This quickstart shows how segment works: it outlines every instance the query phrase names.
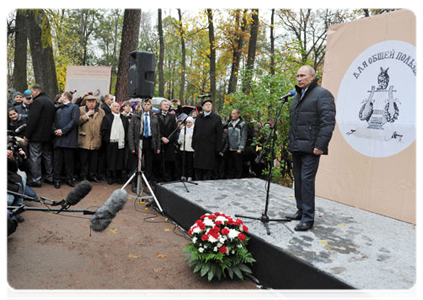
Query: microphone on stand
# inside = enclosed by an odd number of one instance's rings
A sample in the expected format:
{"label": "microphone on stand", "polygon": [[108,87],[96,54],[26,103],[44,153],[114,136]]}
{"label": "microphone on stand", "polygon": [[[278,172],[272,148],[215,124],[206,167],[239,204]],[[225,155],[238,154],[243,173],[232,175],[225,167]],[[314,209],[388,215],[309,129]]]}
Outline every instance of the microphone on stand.
{"label": "microphone on stand", "polygon": [[53,201],[53,206],[56,205],[61,205],[61,210],[57,213],[59,213],[64,210],[66,210],[71,206],[73,206],[79,203],[84,197],[90,193],[92,186],[90,182],[86,180],[83,180],[67,195],[65,200],[58,202]]}
{"label": "microphone on stand", "polygon": [[293,90],[291,91],[287,94],[279,98],[277,101],[281,100],[285,100],[282,102],[286,102],[288,98],[295,95],[297,93]]}
{"label": "microphone on stand", "polygon": [[109,226],[113,219],[119,211],[123,208],[126,203],[128,196],[126,190],[119,189],[114,191],[111,195],[99,209],[95,213],[91,219],[90,226],[93,230],[97,232],[101,232],[105,230]]}

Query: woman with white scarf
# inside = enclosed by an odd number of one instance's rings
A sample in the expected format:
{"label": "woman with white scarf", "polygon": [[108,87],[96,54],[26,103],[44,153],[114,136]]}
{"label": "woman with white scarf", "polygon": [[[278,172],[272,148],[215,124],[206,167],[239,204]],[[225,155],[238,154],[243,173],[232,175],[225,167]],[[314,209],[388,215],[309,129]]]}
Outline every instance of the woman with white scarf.
{"label": "woman with white scarf", "polygon": [[113,102],[110,107],[112,113],[104,117],[101,127],[101,132],[102,140],[106,143],[107,153],[107,162],[108,184],[112,184],[118,182],[119,184],[123,183],[124,179],[122,176],[122,169],[124,171],[126,138],[126,134],[128,127],[128,119],[120,113],[120,106],[118,102]]}
{"label": "woman with white scarf", "polygon": [[180,148],[182,160],[181,165],[183,169],[182,171],[182,175],[188,178],[187,181],[191,181],[193,177],[194,173],[193,163],[194,159],[194,150],[192,147],[192,139],[194,127],[194,119],[191,117],[187,117],[186,122],[186,127],[181,126],[181,130],[179,134],[178,142],[181,146]]}

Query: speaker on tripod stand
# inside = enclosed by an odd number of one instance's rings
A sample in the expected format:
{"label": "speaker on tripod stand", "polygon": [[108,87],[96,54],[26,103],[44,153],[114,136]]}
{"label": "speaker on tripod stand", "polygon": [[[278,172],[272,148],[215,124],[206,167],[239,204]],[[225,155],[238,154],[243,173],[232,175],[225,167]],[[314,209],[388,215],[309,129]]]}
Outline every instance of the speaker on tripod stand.
{"label": "speaker on tripod stand", "polygon": [[128,76],[129,80],[127,90],[128,96],[134,98],[152,98],[154,94],[155,78],[155,58],[154,53],[143,51],[132,51],[129,56],[129,69]]}

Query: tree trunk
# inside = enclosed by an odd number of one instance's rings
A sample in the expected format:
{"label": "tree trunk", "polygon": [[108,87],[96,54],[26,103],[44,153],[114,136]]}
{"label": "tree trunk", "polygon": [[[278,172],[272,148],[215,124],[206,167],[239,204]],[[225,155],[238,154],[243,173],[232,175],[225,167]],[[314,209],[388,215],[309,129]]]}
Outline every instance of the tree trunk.
{"label": "tree trunk", "polygon": [[[244,10],[240,30],[238,30],[237,40],[234,48],[232,64],[231,73],[229,81],[228,90],[228,94],[236,92],[238,77],[239,68],[241,56],[243,45],[243,36],[245,32],[247,20],[246,19],[247,14],[247,10]],[[236,16],[236,28],[238,29],[240,20],[239,10]]]}
{"label": "tree trunk", "polygon": [[274,22],[275,9],[272,9],[271,14],[270,36],[270,71],[271,75],[275,75],[275,48],[274,43],[275,45],[274,27],[275,27]]}
{"label": "tree trunk", "polygon": [[138,45],[138,41],[140,28],[141,14],[141,9],[125,9],[124,14],[121,45],[120,52],[116,85],[116,98],[118,102],[122,102],[128,100],[127,90],[129,82],[128,74],[129,68],[129,53],[137,49]]}
{"label": "tree trunk", "polygon": [[[30,47],[35,78],[36,83],[40,84],[43,88],[44,92],[52,99],[59,93],[52,47],[50,29],[48,20],[45,16],[43,10],[28,10],[26,15],[28,23],[28,36]],[[40,28],[43,20],[45,25],[43,25],[44,31]],[[43,42],[42,35],[44,38],[44,44]]]}
{"label": "tree trunk", "polygon": [[212,10],[207,8],[208,24],[209,34],[210,54],[209,59],[210,57],[210,90],[211,98],[213,105],[213,111],[216,111],[216,51],[214,31],[213,16]]}
{"label": "tree trunk", "polygon": [[181,9],[178,9],[179,21],[180,27],[181,47],[182,62],[180,63],[182,64],[181,69],[181,78],[180,89],[179,98],[181,105],[185,104],[184,98],[185,86],[185,80],[186,60],[185,37],[185,32],[183,28],[182,20],[182,16]]}
{"label": "tree trunk", "polygon": [[164,97],[164,89],[165,85],[164,74],[164,40],[163,35],[162,14],[162,10],[158,8],[158,29],[160,46],[160,50],[158,66],[159,80],[159,97]]}
{"label": "tree trunk", "polygon": [[18,9],[16,14],[15,31],[15,54],[14,61],[13,82],[13,86],[17,91],[24,92],[27,88],[27,33],[26,18],[26,14],[25,10]]}
{"label": "tree trunk", "polygon": [[243,93],[245,94],[249,94],[251,89],[251,86],[249,82],[251,79],[252,74],[251,74],[254,67],[257,39],[258,35],[259,17],[259,10],[257,9],[253,9],[252,12],[252,16],[253,22],[252,24],[250,37],[248,51],[248,55],[246,67],[247,71],[247,78],[243,85]]}

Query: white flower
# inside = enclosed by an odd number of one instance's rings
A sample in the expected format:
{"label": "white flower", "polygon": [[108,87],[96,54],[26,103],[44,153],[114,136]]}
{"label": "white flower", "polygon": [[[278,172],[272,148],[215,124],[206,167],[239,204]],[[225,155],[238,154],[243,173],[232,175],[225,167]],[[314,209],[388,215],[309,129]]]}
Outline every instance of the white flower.
{"label": "white flower", "polygon": [[215,220],[215,222],[220,221],[223,223],[227,222],[228,220],[228,219],[222,216],[218,216]]}
{"label": "white flower", "polygon": [[193,233],[200,233],[202,230],[198,227],[197,227],[193,229]]}
{"label": "white flower", "polygon": [[214,227],[214,224],[213,220],[212,220],[208,218],[207,217],[204,221],[204,224],[209,227]]}
{"label": "white flower", "polygon": [[230,252],[233,254],[235,254],[235,251],[233,250]]}
{"label": "white flower", "polygon": [[218,243],[217,246],[219,248],[223,246],[223,244],[222,243]]}
{"label": "white flower", "polygon": [[242,244],[238,244],[237,246],[238,248],[242,248],[244,246]]}
{"label": "white flower", "polygon": [[232,240],[237,237],[238,237],[238,236],[240,232],[234,229],[230,229],[228,234],[228,238]]}
{"label": "white flower", "polygon": [[220,236],[218,240],[220,242],[218,243],[224,244],[227,239],[227,237],[225,236]]}
{"label": "white flower", "polygon": [[213,237],[214,236],[209,235],[209,240],[207,240],[211,243],[216,243],[218,240]]}
{"label": "white flower", "polygon": [[200,247],[198,250],[201,254],[202,253],[204,252],[204,249]]}
{"label": "white flower", "polygon": [[197,237],[193,237],[192,242],[195,244],[197,240]]}
{"label": "white flower", "polygon": [[218,252],[218,247],[214,247],[213,250],[214,252]]}

